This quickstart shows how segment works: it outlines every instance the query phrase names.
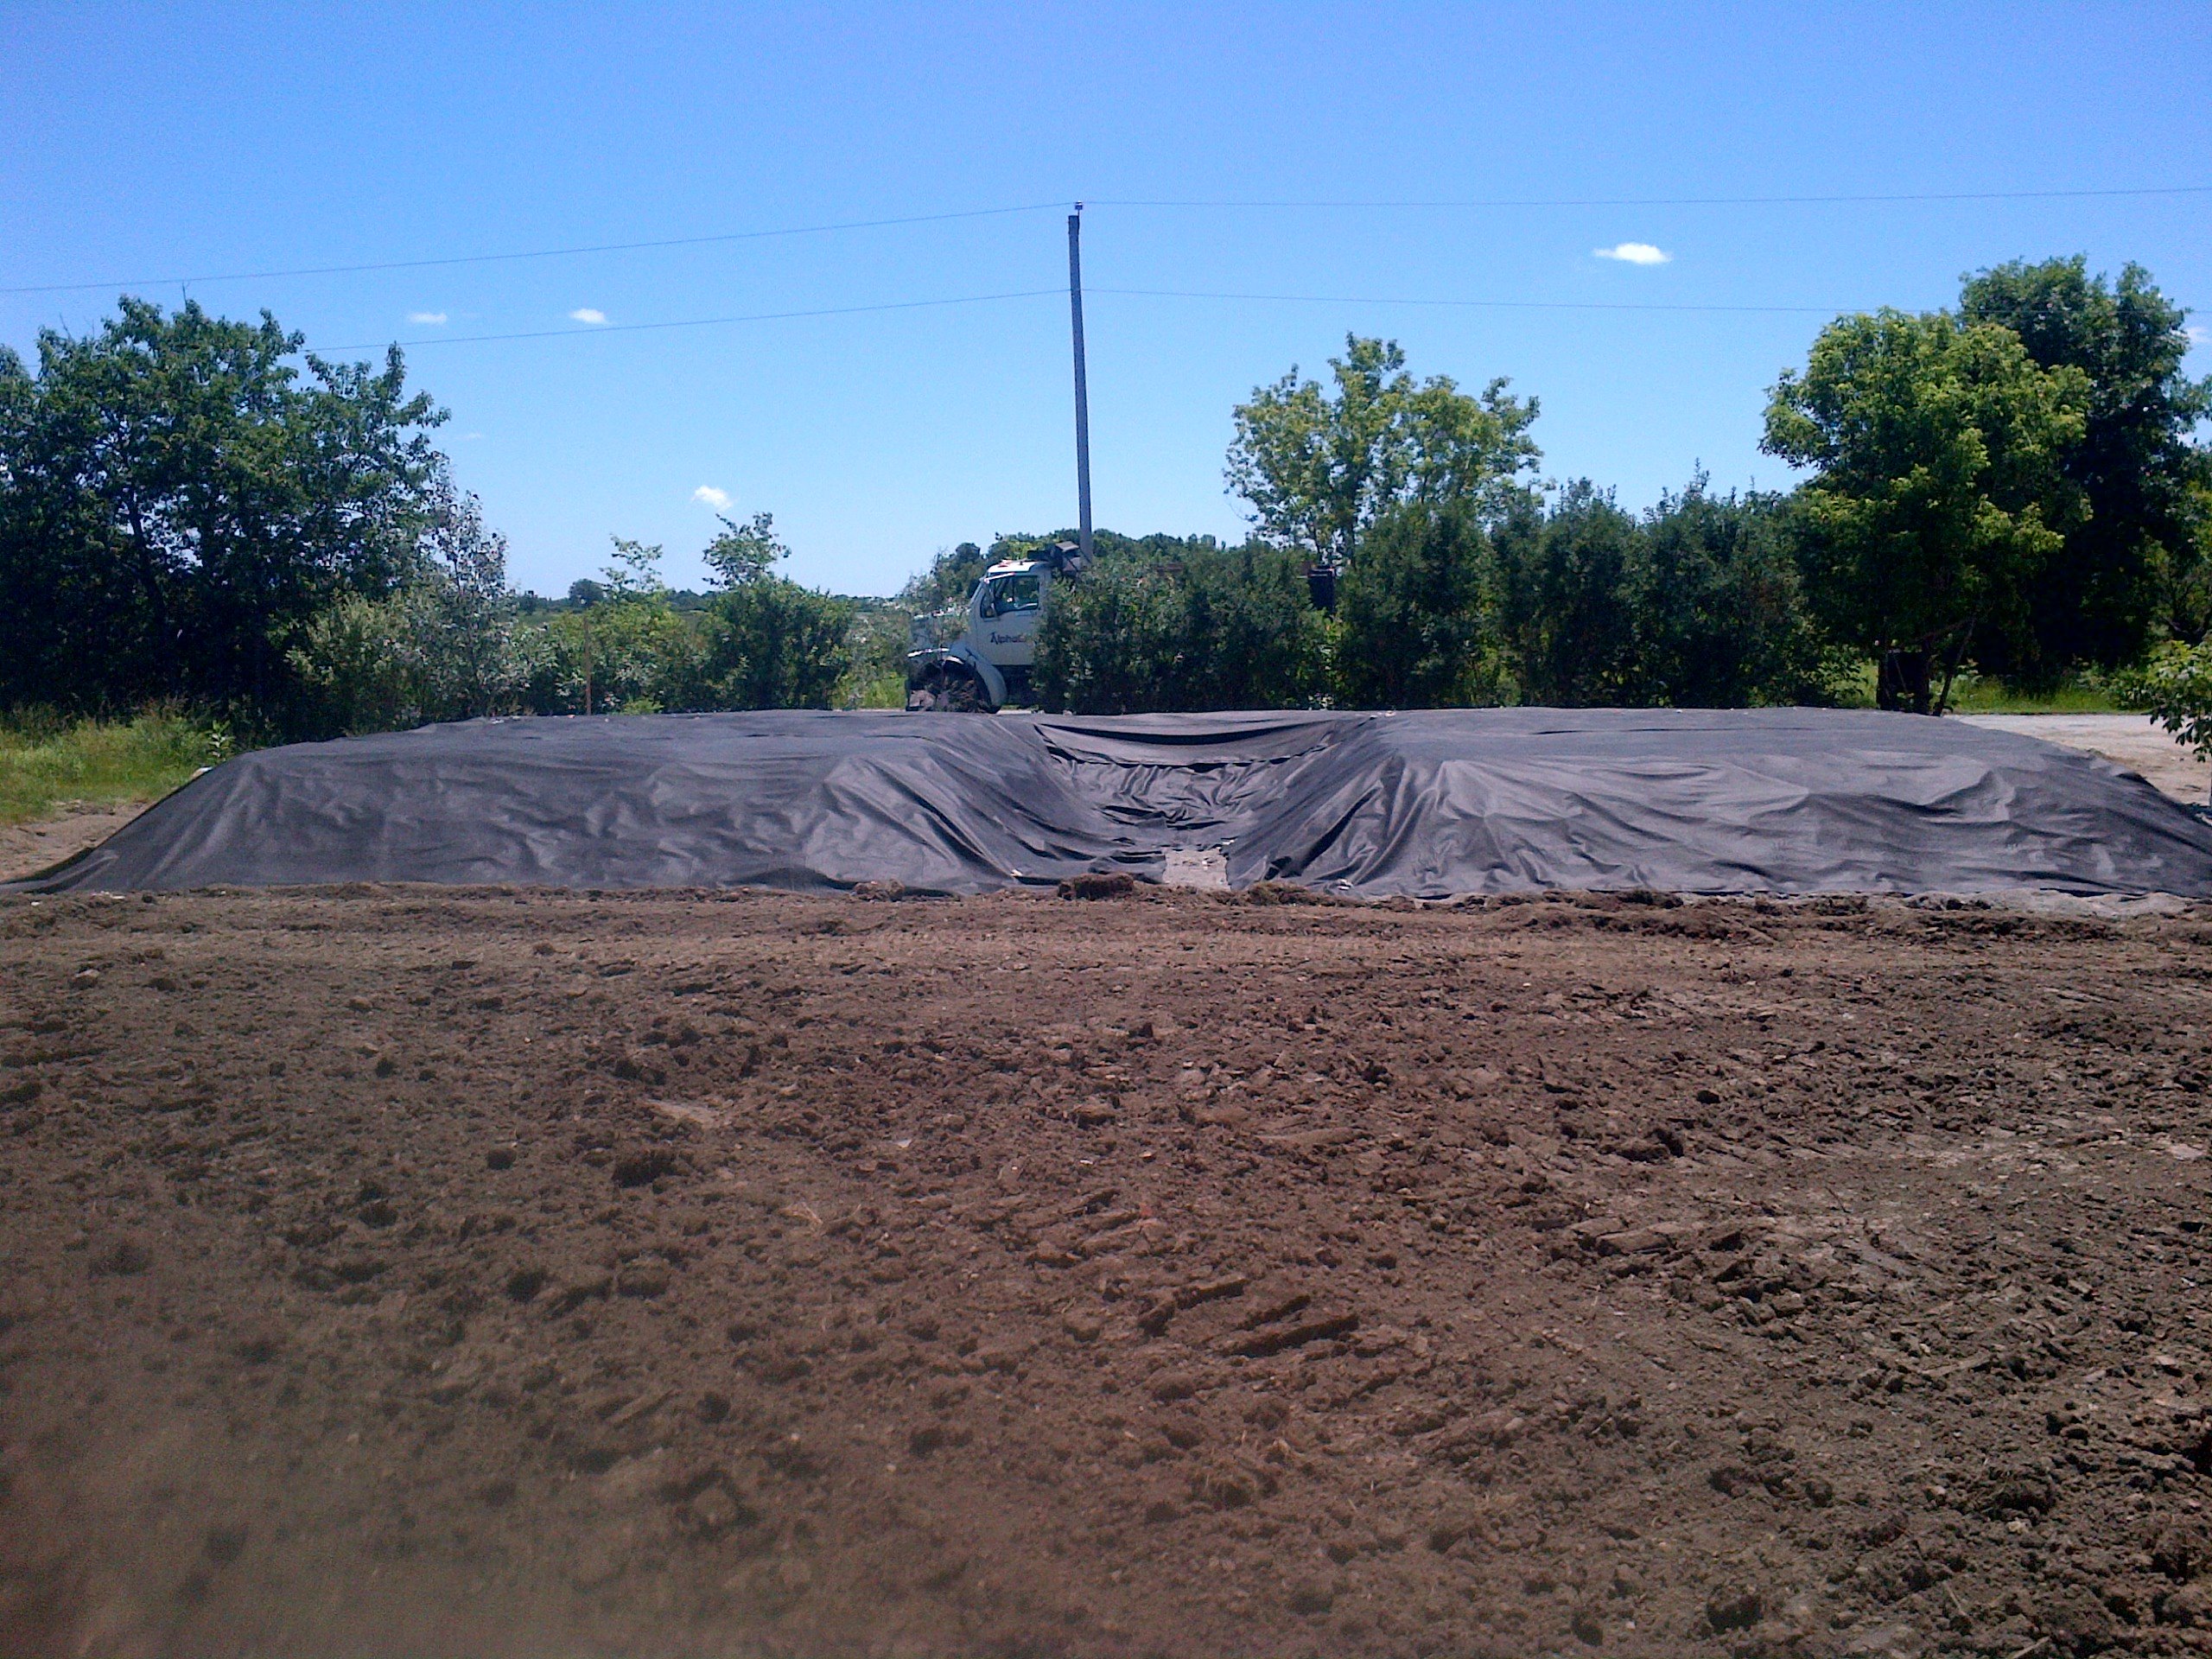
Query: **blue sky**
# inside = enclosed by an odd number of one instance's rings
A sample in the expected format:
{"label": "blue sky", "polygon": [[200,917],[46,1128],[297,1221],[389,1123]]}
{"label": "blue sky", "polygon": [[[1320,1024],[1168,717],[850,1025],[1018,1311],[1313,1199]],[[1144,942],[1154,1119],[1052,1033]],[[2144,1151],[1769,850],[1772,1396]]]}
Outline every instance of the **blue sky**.
{"label": "blue sky", "polygon": [[[36,6],[0,11],[0,287],[122,280],[169,304],[181,290],[143,279],[435,258],[1017,207],[1031,211],[680,248],[193,284],[192,296],[232,315],[268,308],[321,349],[401,340],[414,378],[453,413],[443,442],[511,544],[516,581],[550,592],[602,564],[610,531],[666,543],[672,579],[695,579],[719,490],[736,513],[773,511],[800,579],[849,592],[889,591],[941,545],[1074,520],[1064,204],[1084,199],[1096,520],[1122,531],[1243,531],[1221,476],[1232,404],[1294,364],[1319,372],[1349,329],[1400,339],[1414,370],[1537,395],[1547,475],[1592,477],[1642,506],[1703,464],[1721,486],[1787,481],[1756,448],[1765,391],[1834,309],[1947,303],[1961,272],[2013,257],[2085,252],[2098,268],[2141,261],[2172,296],[2212,317],[2212,194],[1964,201],[1445,208],[1137,207],[1135,201],[1628,200],[2212,187],[2212,8],[2197,5],[935,7]],[[0,338],[28,353],[41,326],[89,330],[114,303],[115,289],[0,295]],[[1027,292],[1037,298],[621,333],[614,326]],[[1319,302],[1145,297],[1112,289],[1319,297]],[[1554,309],[1404,305],[1412,299],[1535,302]],[[1597,257],[1627,241],[1663,250],[1664,264]],[[1621,304],[1794,308],[1696,311],[1567,308]],[[556,337],[467,344],[457,336],[541,332]]]}

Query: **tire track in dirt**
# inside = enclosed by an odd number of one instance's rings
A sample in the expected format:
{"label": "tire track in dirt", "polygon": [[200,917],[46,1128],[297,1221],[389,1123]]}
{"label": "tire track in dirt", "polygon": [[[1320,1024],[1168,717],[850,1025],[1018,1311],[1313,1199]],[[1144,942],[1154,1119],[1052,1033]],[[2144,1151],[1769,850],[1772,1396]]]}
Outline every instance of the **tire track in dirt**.
{"label": "tire track in dirt", "polygon": [[772,1652],[1301,1653],[2189,1651],[2212,1622],[2202,1281],[2212,926],[2193,915],[2117,923],[1899,906],[1551,901],[1451,911],[1243,903],[1167,895],[1085,906],[1018,897],[935,904],[371,890],[1,905],[0,1634],[18,1652]]}

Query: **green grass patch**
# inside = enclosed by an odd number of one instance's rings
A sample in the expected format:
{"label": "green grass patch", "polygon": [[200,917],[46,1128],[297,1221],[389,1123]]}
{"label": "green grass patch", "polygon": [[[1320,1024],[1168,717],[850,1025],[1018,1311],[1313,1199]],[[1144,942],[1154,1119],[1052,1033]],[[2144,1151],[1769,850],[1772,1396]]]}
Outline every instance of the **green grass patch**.
{"label": "green grass patch", "polygon": [[1838,676],[1832,686],[1836,696],[1837,706],[1848,709],[1874,709],[1877,705],[1878,671],[1872,658],[1861,658],[1853,670]]}
{"label": "green grass patch", "polygon": [[226,758],[232,749],[228,732],[172,711],[151,710],[127,721],[64,721],[24,715],[0,717],[0,823],[15,823],[48,816],[66,803],[115,804],[156,799],[188,779],[196,771]]}
{"label": "green grass patch", "polygon": [[[2128,711],[2102,677],[2091,674],[2074,675],[2050,690],[2031,692],[2015,689],[1995,677],[1986,677],[1962,671],[1951,689],[1950,711],[1963,714],[2095,714]],[[1866,658],[1837,685],[1840,707],[1870,709],[1876,707],[1876,664]]]}
{"label": "green grass patch", "polygon": [[2075,676],[2049,690],[2032,694],[2017,690],[1998,679],[1963,674],[1953,688],[1952,708],[1955,712],[1975,714],[2088,714],[2126,712],[2102,679]]}
{"label": "green grass patch", "polygon": [[848,709],[905,709],[907,686],[903,671],[862,675],[849,673],[841,680],[832,699],[832,707]]}

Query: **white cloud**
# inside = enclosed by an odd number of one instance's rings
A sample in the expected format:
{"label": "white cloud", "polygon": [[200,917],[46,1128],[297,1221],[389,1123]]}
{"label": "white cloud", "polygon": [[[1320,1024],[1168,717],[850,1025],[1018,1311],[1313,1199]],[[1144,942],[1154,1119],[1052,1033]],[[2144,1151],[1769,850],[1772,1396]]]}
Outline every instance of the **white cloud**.
{"label": "white cloud", "polygon": [[2194,346],[2212,343],[2212,330],[2198,325],[2189,325],[2184,329],[2185,334]]}
{"label": "white cloud", "polygon": [[576,322],[596,325],[604,324],[607,321],[606,314],[595,308],[587,307],[575,308],[568,314],[570,319]]}
{"label": "white cloud", "polygon": [[726,491],[711,486],[702,485],[693,492],[692,499],[720,512],[731,505],[732,498]]}
{"label": "white cloud", "polygon": [[1669,262],[1672,257],[1651,244],[1637,242],[1623,242],[1609,248],[1593,250],[1594,257],[1639,265],[1656,265]]}
{"label": "white cloud", "polygon": [[427,325],[442,325],[448,321],[448,315],[442,311],[410,311],[406,319],[410,324]]}

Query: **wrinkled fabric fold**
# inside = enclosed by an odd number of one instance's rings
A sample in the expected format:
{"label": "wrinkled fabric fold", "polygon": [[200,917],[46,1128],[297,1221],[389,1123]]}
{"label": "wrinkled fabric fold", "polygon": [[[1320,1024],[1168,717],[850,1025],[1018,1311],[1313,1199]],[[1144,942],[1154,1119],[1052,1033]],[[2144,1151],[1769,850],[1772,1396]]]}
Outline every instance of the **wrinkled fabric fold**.
{"label": "wrinkled fabric fold", "polygon": [[1863,711],[1484,709],[1389,714],[1262,713],[1096,718],[802,712],[491,720],[251,753],[195,779],[92,850],[9,892],[121,891],[381,882],[618,888],[760,887],[823,892],[893,880],[914,893],[975,893],[1115,870],[1157,880],[1169,849],[1219,849],[1232,887],[1278,879],[1352,896],[1433,898],[1555,888],[1775,893],[2052,891],[2212,897],[2212,830],[2133,774],[2087,754],[1955,721]]}

